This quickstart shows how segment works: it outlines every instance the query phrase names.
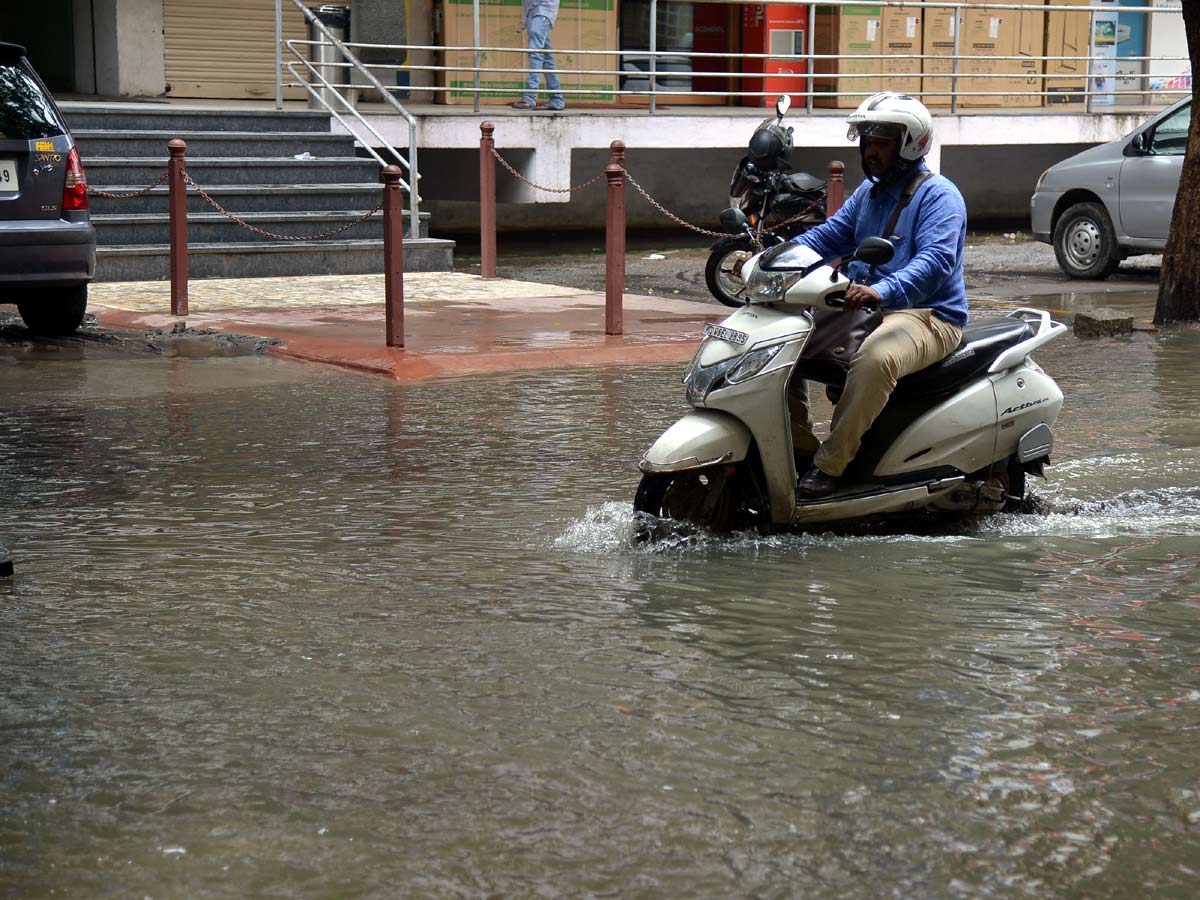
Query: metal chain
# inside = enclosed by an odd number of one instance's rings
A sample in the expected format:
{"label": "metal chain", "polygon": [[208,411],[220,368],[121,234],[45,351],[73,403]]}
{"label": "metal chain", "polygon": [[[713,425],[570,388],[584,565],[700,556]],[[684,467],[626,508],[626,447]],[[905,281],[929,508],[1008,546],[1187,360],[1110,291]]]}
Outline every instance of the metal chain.
{"label": "metal chain", "polygon": [[689,223],[672,213],[651,197],[648,193],[624,167],[620,167],[625,176],[650,204],[670,220],[686,228],[706,236],[717,237],[728,237],[726,233],[707,230]]}
{"label": "metal chain", "polygon": [[141,190],[129,193],[114,193],[108,192],[89,186],[88,189],[88,194],[113,199],[126,199],[141,196],[145,194],[165,181],[169,174],[169,170],[164,172],[157,180]]}
{"label": "metal chain", "polygon": [[[717,238],[730,236],[726,233],[708,230],[692,224],[669,211],[652,197],[624,167],[619,167],[624,175],[650,204],[668,219],[683,227],[703,235]],[[536,184],[519,173],[492,147],[491,153],[509,173],[524,183],[538,190],[554,193],[573,193],[598,182],[604,175],[603,171],[592,179],[579,185],[566,188],[551,188]],[[797,215],[767,230],[772,233],[803,218],[820,204],[812,203]]]}
{"label": "metal chain", "polygon": [[186,182],[190,185],[216,209],[225,216],[244,228],[261,236],[272,239],[288,241],[306,241],[324,239],[344,232],[365,221],[381,210],[384,204],[383,199],[372,209],[353,222],[343,226],[313,235],[283,235],[261,229],[247,222],[225,209],[200,186],[191,177],[185,170],[183,176]]}
{"label": "metal chain", "polygon": [[579,185],[565,188],[551,188],[536,184],[518,173],[492,146],[491,151],[493,155],[507,171],[519,180],[533,188],[547,192],[564,194],[579,191],[596,183],[604,177],[603,171],[594,178]]}
{"label": "metal chain", "polygon": [[776,233],[781,229],[802,219],[812,211],[820,206],[820,201],[815,201],[807,206],[798,214],[766,230],[771,233]]}

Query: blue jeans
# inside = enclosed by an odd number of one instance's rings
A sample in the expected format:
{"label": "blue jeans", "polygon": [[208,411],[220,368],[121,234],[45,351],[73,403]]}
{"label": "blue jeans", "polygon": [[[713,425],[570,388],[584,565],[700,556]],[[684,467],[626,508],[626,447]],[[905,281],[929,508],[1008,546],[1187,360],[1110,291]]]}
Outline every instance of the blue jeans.
{"label": "blue jeans", "polygon": [[529,52],[529,60],[530,72],[527,79],[524,99],[535,105],[543,70],[545,73],[546,88],[550,93],[550,109],[562,110],[565,104],[556,70],[550,39],[552,24],[546,16],[533,16],[527,25],[527,45]]}

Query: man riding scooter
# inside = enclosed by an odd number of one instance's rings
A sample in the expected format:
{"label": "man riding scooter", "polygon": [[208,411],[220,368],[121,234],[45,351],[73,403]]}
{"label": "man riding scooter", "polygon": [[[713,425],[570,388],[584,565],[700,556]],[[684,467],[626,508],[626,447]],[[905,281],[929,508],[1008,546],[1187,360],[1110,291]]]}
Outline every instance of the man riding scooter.
{"label": "man riding scooter", "polygon": [[813,454],[812,464],[797,484],[802,499],[823,499],[838,490],[838,480],[859,449],[862,438],[886,404],[898,379],[940,361],[958,347],[968,315],[963,269],[967,211],[960,192],[946,177],[933,174],[923,162],[933,142],[932,116],[921,102],[887,90],[869,97],[847,118],[849,139],[858,141],[865,179],[830,220],[793,239],[827,259],[850,255],[867,237],[884,237],[896,246],[892,261],[875,269],[855,261],[847,269],[854,281],[845,294],[846,311],[878,306],[883,320],[864,340],[851,360],[843,392],[834,409],[829,438],[822,443],[814,436],[805,380],[794,376],[788,393],[796,455]]}

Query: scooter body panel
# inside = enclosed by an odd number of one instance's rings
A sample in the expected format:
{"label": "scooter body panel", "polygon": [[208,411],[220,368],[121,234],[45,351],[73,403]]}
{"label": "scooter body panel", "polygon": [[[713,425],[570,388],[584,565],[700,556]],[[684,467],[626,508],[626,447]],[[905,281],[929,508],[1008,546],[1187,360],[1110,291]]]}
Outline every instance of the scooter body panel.
{"label": "scooter body panel", "polygon": [[797,309],[783,311],[771,307],[748,305],[739,309],[720,323],[720,327],[745,335],[748,339],[743,343],[714,339],[709,341],[702,351],[699,361],[701,366],[710,366],[742,354],[757,347],[776,343],[782,340],[806,338],[812,327],[811,320]]}
{"label": "scooter body panel", "polygon": [[954,394],[915,419],[900,433],[880,459],[873,472],[876,477],[892,476],[950,466],[964,473],[970,473],[991,464],[996,458],[996,398],[993,383],[985,377]]}
{"label": "scooter body panel", "polygon": [[804,525],[861,518],[884,513],[902,513],[922,509],[941,496],[964,482],[962,475],[935,481],[931,483],[900,487],[854,496],[839,495],[824,501],[810,501],[797,505],[792,518],[792,524]]}
{"label": "scooter body panel", "polygon": [[1064,397],[1056,382],[1031,360],[1026,359],[1024,363],[999,375],[995,381],[998,442],[997,453],[1003,456],[1015,455],[1022,436],[1040,424],[1044,424],[1052,430],[1063,405]]}
{"label": "scooter body panel", "polygon": [[663,433],[644,455],[639,468],[646,473],[672,473],[727,462],[735,462],[745,459],[752,438],[749,429],[735,417],[726,413],[706,410],[695,410],[675,423]]}

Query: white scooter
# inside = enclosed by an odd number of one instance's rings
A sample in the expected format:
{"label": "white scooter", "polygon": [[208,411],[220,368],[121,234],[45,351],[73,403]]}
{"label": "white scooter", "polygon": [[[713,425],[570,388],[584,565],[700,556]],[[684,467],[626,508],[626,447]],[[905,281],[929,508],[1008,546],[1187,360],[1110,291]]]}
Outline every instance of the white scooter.
{"label": "white scooter", "polygon": [[[833,400],[846,376],[830,376],[828,365],[807,372],[803,352],[813,331],[812,308],[842,309],[849,278],[808,248],[791,242],[766,250],[745,263],[746,305],[719,324],[706,326],[703,341],[685,372],[686,398],[694,409],[669,428],[647,451],[639,466],[644,473],[633,504],[644,527],[648,516],[684,522],[714,531],[799,526],[922,510],[963,515],[1018,509],[1023,504],[1026,473],[1042,476],[1053,447],[1052,429],[1064,399],[1057,385],[1030,357],[1030,353],[1067,330],[1044,310],[1025,309],[966,325],[961,345],[941,362],[901,379],[834,494],[814,501],[799,496],[787,401],[788,384],[793,377],[826,382]],[[890,260],[895,250],[887,240],[871,237],[850,257],[876,267]],[[647,539],[654,531],[639,526],[638,537]],[[735,222],[741,213],[726,211]]]}

